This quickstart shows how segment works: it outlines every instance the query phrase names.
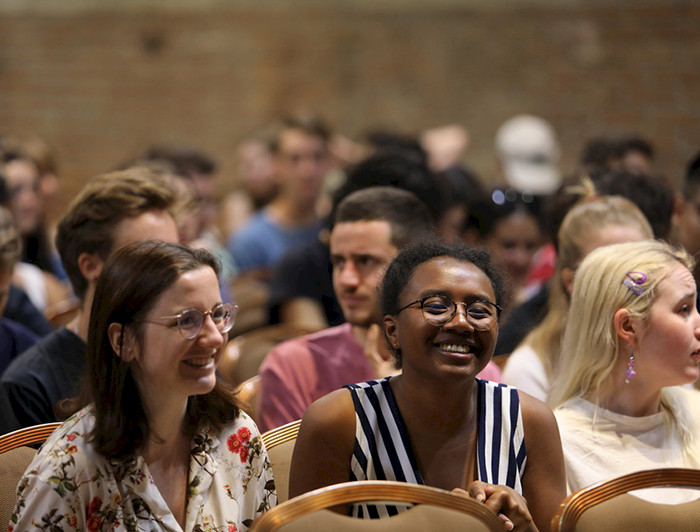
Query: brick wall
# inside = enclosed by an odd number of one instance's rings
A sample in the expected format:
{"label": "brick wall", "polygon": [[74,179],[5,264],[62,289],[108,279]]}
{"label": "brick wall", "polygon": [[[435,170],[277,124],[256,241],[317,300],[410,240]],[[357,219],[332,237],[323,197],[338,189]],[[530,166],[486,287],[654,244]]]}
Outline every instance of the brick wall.
{"label": "brick wall", "polygon": [[571,169],[584,138],[605,133],[639,132],[653,140],[658,147],[660,168],[676,183],[685,162],[700,146],[700,5],[686,2],[555,2],[550,7],[532,1],[509,9],[503,1],[497,9],[484,7],[478,2],[406,3],[412,8],[371,8],[374,3],[343,1],[323,3],[298,0],[292,9],[279,2],[274,9],[251,2],[193,2],[186,8],[159,8],[160,2],[126,3],[124,9],[95,9],[95,3],[67,2],[68,9],[36,7],[32,12],[0,6],[0,133],[38,133],[54,145],[59,155],[64,185],[61,201],[65,202],[88,177],[112,167],[152,141],[180,141],[195,144],[220,159],[226,179],[232,176],[231,150],[238,138],[288,109],[318,109],[339,131],[356,136],[374,124],[391,125],[410,131],[451,122],[465,124],[473,138],[467,161],[488,180],[496,173],[492,151],[493,137],[499,124],[514,113],[529,112],[549,118],[559,130],[564,150],[563,168]]}

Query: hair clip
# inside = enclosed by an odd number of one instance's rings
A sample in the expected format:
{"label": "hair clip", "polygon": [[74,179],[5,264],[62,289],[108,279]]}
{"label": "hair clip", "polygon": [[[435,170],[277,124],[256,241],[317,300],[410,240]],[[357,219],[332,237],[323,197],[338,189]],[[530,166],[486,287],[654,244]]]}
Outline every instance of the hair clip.
{"label": "hair clip", "polygon": [[636,271],[629,271],[625,276],[622,282],[626,287],[637,295],[643,294],[645,290],[641,285],[643,285],[647,279],[647,275],[642,272]]}

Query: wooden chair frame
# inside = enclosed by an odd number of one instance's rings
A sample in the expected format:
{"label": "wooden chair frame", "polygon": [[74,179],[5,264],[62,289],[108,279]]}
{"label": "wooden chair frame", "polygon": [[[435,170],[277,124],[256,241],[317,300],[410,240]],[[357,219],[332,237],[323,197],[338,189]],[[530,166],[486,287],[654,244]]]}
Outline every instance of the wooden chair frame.
{"label": "wooden chair frame", "polygon": [[637,472],[621,476],[611,480],[598,483],[575,492],[568,496],[561,504],[551,523],[553,532],[568,532],[574,530],[577,522],[583,513],[590,508],[622,494],[635,490],[654,487],[683,487],[700,489],[700,470],[677,468],[662,468]]}
{"label": "wooden chair frame", "polygon": [[394,481],[355,481],[332,485],[298,496],[275,507],[254,522],[252,529],[256,532],[270,532],[287,523],[305,515],[321,510],[344,504],[367,501],[390,501],[426,504],[463,512],[478,518],[495,532],[503,531],[503,524],[496,514],[477,501],[433,487]]}
{"label": "wooden chair frame", "polygon": [[266,432],[261,435],[263,441],[267,450],[269,449],[297,438],[302,420],[296,420]]}
{"label": "wooden chair frame", "polygon": [[266,432],[261,435],[271,461],[277,489],[278,499],[280,503],[288,500],[288,482],[291,463],[291,451],[293,451],[293,445],[287,449],[281,449],[277,452],[276,448],[284,444],[291,442],[296,439],[300,428],[301,420],[297,420]]}
{"label": "wooden chair frame", "polygon": [[59,422],[52,422],[44,424],[23,428],[14,431],[0,436],[0,454],[15,448],[45,441],[61,423]]}

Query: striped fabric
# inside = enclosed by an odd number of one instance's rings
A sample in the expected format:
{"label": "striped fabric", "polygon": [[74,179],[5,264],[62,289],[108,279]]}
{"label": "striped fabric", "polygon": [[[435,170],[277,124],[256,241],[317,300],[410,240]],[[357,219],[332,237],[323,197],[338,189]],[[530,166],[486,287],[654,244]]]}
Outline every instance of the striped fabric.
{"label": "striped fabric", "polygon": [[[381,380],[349,385],[345,387],[351,391],[356,414],[356,436],[350,474],[351,480],[393,480],[419,484],[424,484],[414,456],[408,434],[389,383],[391,376]],[[479,480],[489,483],[507,485],[522,495],[521,478],[525,471],[526,457],[522,419],[518,394],[516,389],[507,385],[476,379],[478,386],[477,454],[476,465]],[[405,507],[357,504],[352,509],[353,516],[374,518],[390,516],[402,511]]]}

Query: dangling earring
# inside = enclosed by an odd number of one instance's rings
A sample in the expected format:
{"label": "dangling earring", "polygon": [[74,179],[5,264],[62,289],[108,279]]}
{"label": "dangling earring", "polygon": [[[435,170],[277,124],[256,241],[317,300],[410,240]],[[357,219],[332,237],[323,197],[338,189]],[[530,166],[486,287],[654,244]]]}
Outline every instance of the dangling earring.
{"label": "dangling earring", "polygon": [[634,368],[635,362],[634,352],[631,352],[630,355],[625,373],[625,384],[629,384],[630,382],[637,374]]}

